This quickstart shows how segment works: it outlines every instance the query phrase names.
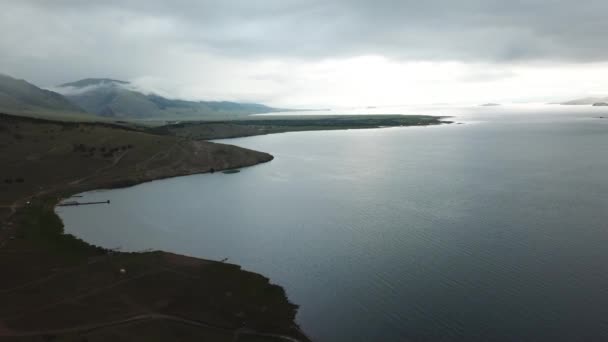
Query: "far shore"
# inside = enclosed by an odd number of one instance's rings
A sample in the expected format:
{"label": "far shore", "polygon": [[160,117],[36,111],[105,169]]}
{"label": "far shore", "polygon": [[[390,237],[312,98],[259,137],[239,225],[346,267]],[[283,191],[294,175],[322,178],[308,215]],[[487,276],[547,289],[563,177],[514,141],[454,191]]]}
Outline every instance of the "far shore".
{"label": "far shore", "polygon": [[226,121],[187,121],[150,128],[149,131],[153,133],[171,135],[198,140],[210,140],[225,139],[290,132],[339,130],[385,128],[396,127],[431,126],[454,123],[445,116],[407,115],[301,115],[297,116],[279,116],[267,117],[261,116],[245,119]]}

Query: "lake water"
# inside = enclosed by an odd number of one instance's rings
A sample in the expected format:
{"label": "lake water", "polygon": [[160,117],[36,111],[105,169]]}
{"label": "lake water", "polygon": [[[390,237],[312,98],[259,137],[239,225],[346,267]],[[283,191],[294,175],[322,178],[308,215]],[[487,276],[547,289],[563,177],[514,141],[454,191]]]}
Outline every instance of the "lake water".
{"label": "lake water", "polygon": [[285,288],[291,301],[301,305],[297,319],[304,331],[317,341],[484,340],[498,341],[549,340],[608,340],[608,120],[596,117],[608,115],[608,108],[540,106],[513,106],[485,108],[431,108],[418,113],[456,115],[461,125],[279,134],[222,141],[274,154],[276,158],[270,163],[244,169],[240,173],[199,175],[162,180],[124,189],[86,193],[86,199],[111,200],[111,205],[58,208],[68,231],[94,244],[137,251],[152,248],[215,260],[225,259],[266,276]]}

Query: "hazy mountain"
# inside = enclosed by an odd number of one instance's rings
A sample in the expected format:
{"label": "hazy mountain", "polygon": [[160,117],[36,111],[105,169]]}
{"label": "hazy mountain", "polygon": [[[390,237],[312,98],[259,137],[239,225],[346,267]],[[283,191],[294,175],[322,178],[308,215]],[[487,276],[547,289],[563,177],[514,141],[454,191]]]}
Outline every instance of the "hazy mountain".
{"label": "hazy mountain", "polygon": [[6,75],[0,74],[0,111],[13,114],[47,114],[51,115],[62,114],[66,115],[74,114],[83,115],[84,111],[60,94],[55,92],[39,88],[23,80],[16,79]]}
{"label": "hazy mountain", "polygon": [[563,105],[594,105],[592,104],[599,103],[608,102],[608,97],[589,97],[585,98],[582,98],[569,101],[561,103]]}
{"label": "hazy mountain", "polygon": [[90,78],[60,85],[54,89],[66,96],[71,101],[88,112],[107,117],[122,118],[156,118],[172,120],[179,119],[203,119],[208,120],[227,119],[261,113],[275,112],[280,110],[259,104],[218,101],[192,101],[169,99],[158,95],[142,93],[129,82],[103,78]]}
{"label": "hazy mountain", "polygon": [[88,78],[84,79],[74,82],[66,83],[59,86],[60,87],[74,87],[79,88],[91,86],[107,85],[112,84],[129,84],[129,82],[112,79],[102,78]]}

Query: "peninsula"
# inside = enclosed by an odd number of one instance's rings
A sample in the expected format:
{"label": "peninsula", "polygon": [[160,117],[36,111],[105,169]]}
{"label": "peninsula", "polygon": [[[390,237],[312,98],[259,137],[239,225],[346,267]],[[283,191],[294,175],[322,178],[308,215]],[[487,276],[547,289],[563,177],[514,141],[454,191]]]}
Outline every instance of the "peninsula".
{"label": "peninsula", "polygon": [[445,118],[447,117],[419,115],[326,115],[272,116],[251,116],[246,119],[223,121],[188,121],[151,128],[150,132],[165,135],[171,135],[198,140],[220,139],[300,131],[359,129],[416,126],[426,126],[453,123]]}
{"label": "peninsula", "polygon": [[61,221],[54,212],[54,207],[61,199],[80,192],[101,188],[122,187],[156,179],[247,166],[272,160],[272,155],[227,145],[150,134],[133,129],[108,124],[57,122],[0,114],[0,205],[0,248],[2,276],[0,287],[0,339],[36,341],[65,340],[130,340],[150,341],[173,340],[180,336],[189,341],[308,340],[294,322],[297,306],[289,302],[282,288],[272,284],[265,277],[243,270],[238,266],[225,263],[191,258],[162,252],[123,253],[92,246],[70,235],[64,234]]}
{"label": "peninsula", "polygon": [[234,146],[203,141],[207,139],[302,130],[434,125],[442,123],[439,117],[421,116],[395,116],[294,119],[257,119],[214,123],[196,122],[151,128],[128,123],[55,121],[46,119],[0,114],[0,207],[0,250],[3,275],[0,285],[0,338],[32,340],[171,340],[179,336],[188,336],[183,340],[246,341],[305,341],[309,340],[295,322],[297,305],[290,303],[282,287],[270,283],[269,279],[224,262],[198,259],[162,252],[125,253],[91,245],[71,235],[63,233],[63,224],[53,210],[61,200],[78,193],[94,189],[123,187],[163,178],[234,169],[271,161],[271,155]]}

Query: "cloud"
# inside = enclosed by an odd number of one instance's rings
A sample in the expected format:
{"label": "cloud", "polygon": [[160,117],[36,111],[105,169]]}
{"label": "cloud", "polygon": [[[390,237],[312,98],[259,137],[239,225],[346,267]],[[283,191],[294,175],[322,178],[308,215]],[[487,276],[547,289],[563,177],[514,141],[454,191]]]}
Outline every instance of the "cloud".
{"label": "cloud", "polygon": [[156,0],[87,2],[79,1],[58,1],[48,2],[25,0],[11,6],[29,12],[37,21],[29,21],[29,25],[69,29],[74,37],[80,31],[99,39],[107,36],[125,41],[153,39],[162,43],[184,44],[238,56],[313,58],[376,54],[397,58],[433,60],[488,60],[492,61],[537,59],[591,61],[604,60],[608,57],[608,47],[603,42],[608,26],[605,16],[608,10],[606,1],[589,0],[581,2],[546,0],[535,0],[507,2],[500,0],[444,0],[410,1],[377,0],[373,1],[349,0],[322,1],[316,0],[275,0],[259,1],[237,0],[218,1],[202,0],[160,1]]}
{"label": "cloud", "polygon": [[[444,80],[452,76],[463,83],[496,82],[517,77],[513,70],[521,66],[571,66],[608,61],[608,46],[605,42],[605,34],[608,30],[608,2],[602,0],[568,1],[546,0],[509,1],[497,0],[428,0],[424,1],[362,0],[271,0],[261,1],[239,0],[186,0],[164,1],[157,0],[91,1],[67,0],[44,1],[40,0],[1,1],[0,16],[0,71],[49,86],[86,77],[107,77],[138,81],[178,97],[223,98],[270,101],[283,104],[289,98],[306,98],[307,94],[292,94],[316,87],[332,87],[312,102],[331,101],[332,92],[336,98],[347,97],[338,88],[347,80],[361,82],[380,81],[373,70],[364,72],[368,78],[347,76],[341,64],[359,58],[380,57],[383,62],[366,63],[391,83],[398,83],[393,75],[406,76],[398,71],[427,62],[456,74],[433,73],[421,82]],[[465,64],[472,67],[453,68],[451,63]],[[382,69],[391,64],[393,70]],[[338,78],[330,79],[323,74]]]}

